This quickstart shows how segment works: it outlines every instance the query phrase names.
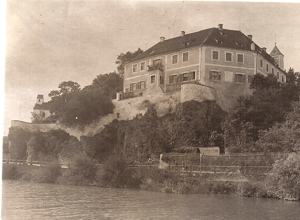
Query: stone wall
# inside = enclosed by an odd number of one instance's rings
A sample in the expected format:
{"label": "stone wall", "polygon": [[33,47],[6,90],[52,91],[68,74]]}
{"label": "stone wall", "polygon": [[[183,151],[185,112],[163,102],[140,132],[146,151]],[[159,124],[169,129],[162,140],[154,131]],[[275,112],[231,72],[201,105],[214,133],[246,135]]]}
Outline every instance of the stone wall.
{"label": "stone wall", "polygon": [[11,127],[19,127],[23,129],[28,130],[32,132],[38,132],[36,131],[46,132],[52,130],[60,129],[58,125],[54,123],[50,124],[35,124],[27,122],[16,120],[12,120],[11,123]]}
{"label": "stone wall", "polygon": [[181,100],[180,98],[181,103],[193,100],[200,102],[207,100],[216,100],[216,93],[214,89],[210,87],[197,83],[185,83],[187,84],[182,84],[181,89]]}

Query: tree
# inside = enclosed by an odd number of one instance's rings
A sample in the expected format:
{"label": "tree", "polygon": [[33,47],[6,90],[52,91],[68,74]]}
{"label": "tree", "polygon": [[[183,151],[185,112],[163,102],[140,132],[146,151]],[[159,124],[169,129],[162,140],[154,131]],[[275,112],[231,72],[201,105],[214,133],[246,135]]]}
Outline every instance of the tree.
{"label": "tree", "polygon": [[24,129],[17,127],[10,127],[9,130],[8,139],[10,142],[9,148],[10,158],[15,159],[21,160],[25,160],[27,155],[27,143],[29,140],[31,136],[31,132],[28,131]]}
{"label": "tree", "polygon": [[123,80],[120,75],[115,72],[112,72],[108,74],[100,74],[93,80],[92,85],[95,89],[100,89],[109,95],[110,97],[115,98],[116,94],[116,92],[122,91],[123,87]]}
{"label": "tree", "polygon": [[261,151],[270,152],[296,152],[300,151],[300,105],[298,102],[294,103],[292,111],[288,113],[286,119],[283,123],[279,123],[266,130],[260,131],[259,139],[256,143],[257,148],[261,149]]}
{"label": "tree", "polygon": [[124,74],[124,71],[125,63],[129,61],[134,58],[143,53],[143,49],[142,51],[139,47],[135,52],[131,52],[129,51],[125,53],[121,53],[117,58],[116,63],[118,65],[117,68],[119,74],[122,75]]}
{"label": "tree", "polygon": [[[211,135],[214,133],[223,133],[222,129],[222,125],[224,122],[226,113],[213,101],[205,101],[200,103],[196,101],[190,101],[184,103],[177,108],[175,114],[174,124],[173,125],[175,129],[174,131],[175,141],[177,146],[182,146],[186,145],[191,146],[210,146]],[[221,148],[224,146],[220,146]]]}
{"label": "tree", "polygon": [[238,101],[238,103],[229,116],[225,134],[227,134],[226,138],[226,147],[231,146],[231,149],[234,149],[238,151],[257,151],[262,149],[253,146],[254,142],[258,140],[259,136],[259,131],[268,129],[277,123],[280,123],[284,121],[288,112],[292,110],[292,103],[299,100],[299,90],[294,80],[289,80],[289,83],[283,84],[278,83],[276,77],[273,75],[264,76],[256,74],[250,88],[253,88],[253,94],[246,97],[241,97]]}
{"label": "tree", "polygon": [[267,188],[270,193],[279,198],[288,198],[300,200],[300,155],[295,153],[289,155],[286,159],[282,159],[278,160],[274,163],[271,171],[267,174],[266,183]]}

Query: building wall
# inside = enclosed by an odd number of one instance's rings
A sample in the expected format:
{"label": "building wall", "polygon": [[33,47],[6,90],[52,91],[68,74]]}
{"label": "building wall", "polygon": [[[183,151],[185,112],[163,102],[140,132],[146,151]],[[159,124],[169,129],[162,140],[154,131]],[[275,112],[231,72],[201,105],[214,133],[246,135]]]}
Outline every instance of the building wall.
{"label": "building wall", "polygon": [[[265,59],[262,55],[258,54],[257,54],[256,58],[257,66],[257,73],[259,73],[266,76],[269,74],[275,74],[274,75],[278,77],[279,82],[286,82],[286,75],[278,68]],[[268,71],[267,68],[267,64],[268,66]],[[274,73],[272,71],[273,68],[274,72]],[[261,66],[261,62],[262,60],[262,64]]]}
{"label": "building wall", "polygon": [[34,113],[39,115],[44,114],[44,118],[46,118],[50,116],[51,114],[49,110],[34,109],[33,110]]}

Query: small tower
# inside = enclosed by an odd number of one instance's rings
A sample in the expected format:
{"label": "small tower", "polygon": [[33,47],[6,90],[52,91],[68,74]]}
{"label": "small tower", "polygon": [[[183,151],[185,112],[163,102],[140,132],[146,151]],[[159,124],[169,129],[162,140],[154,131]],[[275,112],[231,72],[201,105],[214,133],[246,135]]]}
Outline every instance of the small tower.
{"label": "small tower", "polygon": [[277,46],[275,42],[275,45],[273,49],[270,54],[271,56],[272,57],[273,57],[275,61],[281,69],[284,69],[284,56],[280,51]]}
{"label": "small tower", "polygon": [[44,96],[40,94],[38,94],[37,97],[36,104],[40,105],[44,103]]}

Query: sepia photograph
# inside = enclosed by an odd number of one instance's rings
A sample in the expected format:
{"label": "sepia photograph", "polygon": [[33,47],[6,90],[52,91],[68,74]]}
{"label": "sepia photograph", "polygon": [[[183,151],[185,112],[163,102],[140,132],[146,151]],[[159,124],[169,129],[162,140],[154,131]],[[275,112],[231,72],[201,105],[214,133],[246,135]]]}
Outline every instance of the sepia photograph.
{"label": "sepia photograph", "polygon": [[193,1],[102,0],[5,0],[2,5],[3,31],[3,64],[1,81],[3,104],[2,131],[2,166],[1,219],[6,220],[170,220],[300,220],[300,2]]}

